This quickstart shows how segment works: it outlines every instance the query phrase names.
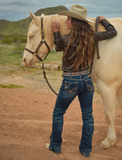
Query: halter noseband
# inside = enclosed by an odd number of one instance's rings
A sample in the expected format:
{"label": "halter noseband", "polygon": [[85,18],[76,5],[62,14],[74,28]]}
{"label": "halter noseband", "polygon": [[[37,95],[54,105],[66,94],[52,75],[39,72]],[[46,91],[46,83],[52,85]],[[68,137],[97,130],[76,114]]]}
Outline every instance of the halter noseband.
{"label": "halter noseband", "polygon": [[[38,58],[41,62],[44,61],[48,55],[50,51],[50,49],[47,43],[44,39],[45,34],[44,36],[43,23],[43,17],[41,17],[41,35],[42,39],[40,43],[38,45],[35,51],[32,51],[27,48],[24,49],[29,52]],[[40,48],[43,43],[45,44],[48,49],[48,53],[47,54],[44,58],[44,60],[42,58],[37,55],[37,51],[38,52]]]}

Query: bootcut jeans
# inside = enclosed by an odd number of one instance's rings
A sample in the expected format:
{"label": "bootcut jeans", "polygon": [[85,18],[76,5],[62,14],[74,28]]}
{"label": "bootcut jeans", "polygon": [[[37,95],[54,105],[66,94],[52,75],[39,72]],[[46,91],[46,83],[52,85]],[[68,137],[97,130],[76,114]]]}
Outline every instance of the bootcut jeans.
{"label": "bootcut jeans", "polygon": [[61,151],[62,136],[63,122],[63,116],[70,104],[77,95],[78,97],[82,113],[83,126],[82,127],[82,136],[80,141],[79,150],[81,153],[87,155],[85,156],[89,156],[89,154],[92,150],[92,137],[94,129],[94,121],[92,113],[93,109],[92,108],[92,103],[94,91],[94,87],[89,71],[88,73],[84,75],[72,76],[72,74],[69,76],[63,76],[63,79],[62,84],[60,88],[59,94],[58,94],[54,109],[53,114],[52,132],[50,138],[50,144],[49,149],[54,152],[56,153],[60,153]]}

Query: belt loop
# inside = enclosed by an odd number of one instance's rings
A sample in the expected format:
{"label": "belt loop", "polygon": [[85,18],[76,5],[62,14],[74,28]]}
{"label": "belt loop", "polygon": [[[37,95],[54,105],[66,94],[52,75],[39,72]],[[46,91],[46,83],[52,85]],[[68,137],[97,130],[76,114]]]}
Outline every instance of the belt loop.
{"label": "belt loop", "polygon": [[79,75],[81,78],[81,72],[79,70]]}
{"label": "belt loop", "polygon": [[87,69],[87,74],[89,74],[89,71]]}
{"label": "belt loop", "polygon": [[72,77],[72,73],[70,71],[70,77]]}

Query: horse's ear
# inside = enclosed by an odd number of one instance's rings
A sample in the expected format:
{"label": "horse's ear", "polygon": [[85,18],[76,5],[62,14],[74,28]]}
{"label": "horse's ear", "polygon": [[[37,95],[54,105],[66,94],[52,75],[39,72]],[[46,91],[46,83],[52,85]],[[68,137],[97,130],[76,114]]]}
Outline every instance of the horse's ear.
{"label": "horse's ear", "polygon": [[42,14],[41,17],[44,17],[44,14]]}
{"label": "horse's ear", "polygon": [[38,19],[33,13],[29,12],[31,17],[35,22],[38,26]]}

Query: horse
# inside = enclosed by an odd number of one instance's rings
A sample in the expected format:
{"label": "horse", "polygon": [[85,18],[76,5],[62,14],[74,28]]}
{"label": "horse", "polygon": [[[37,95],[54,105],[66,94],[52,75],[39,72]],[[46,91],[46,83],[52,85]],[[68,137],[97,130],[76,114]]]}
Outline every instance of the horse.
{"label": "horse", "polygon": [[[118,35],[113,38],[105,40],[99,42],[99,45],[100,59],[97,59],[97,53],[95,49],[94,63],[93,61],[93,63],[91,75],[94,82],[95,83],[99,93],[100,93],[103,103],[104,107],[104,111],[107,125],[107,134],[105,139],[100,143],[99,148],[102,149],[107,149],[114,144],[116,140],[116,136],[114,123],[115,115],[115,108],[116,96],[118,99],[119,103],[122,109],[122,73],[121,75],[122,64],[122,18],[113,18],[111,19],[106,19],[116,28]],[[65,22],[66,20],[66,16],[54,15],[47,15],[35,16],[33,13],[29,12],[32,19],[32,20],[29,27],[27,35],[27,41],[26,48],[24,51],[23,58],[23,62],[22,62],[24,66],[29,67],[33,66],[33,65],[40,60],[36,57],[38,56],[42,59],[49,51],[54,45],[54,39],[53,32],[51,26],[52,21],[56,21],[60,23],[60,35],[64,35],[68,33]],[[105,31],[105,28],[99,23],[98,27],[98,31]],[[90,24],[95,30],[95,24],[91,23]],[[31,53],[36,54],[33,52],[36,52],[37,56],[33,56]],[[95,21],[95,18],[89,18],[93,21]],[[42,32],[41,27],[43,27],[43,31]],[[46,44],[42,42],[45,40]],[[42,18],[43,16],[43,20],[42,22]],[[41,45],[37,45],[41,43]],[[45,33],[40,33],[43,32]]]}

